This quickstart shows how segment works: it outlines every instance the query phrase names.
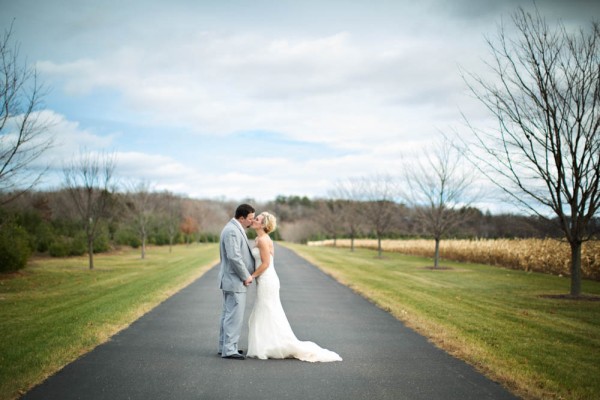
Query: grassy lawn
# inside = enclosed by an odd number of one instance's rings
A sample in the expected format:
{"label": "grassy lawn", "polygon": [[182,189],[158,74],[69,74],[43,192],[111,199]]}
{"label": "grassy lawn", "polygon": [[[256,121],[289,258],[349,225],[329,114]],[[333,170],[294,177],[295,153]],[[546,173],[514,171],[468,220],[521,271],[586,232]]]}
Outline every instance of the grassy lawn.
{"label": "grassy lawn", "polygon": [[[543,274],[504,269],[482,265],[448,262],[441,263],[450,269],[433,271],[424,267],[432,265],[431,259],[386,252],[381,260],[373,250],[357,249],[354,253],[346,249],[285,244],[332,276],[429,338],[434,343],[457,357],[465,360],[493,379],[499,381],[516,394],[527,399],[600,399],[600,302],[546,298],[542,296],[569,293],[569,279]],[[582,290],[587,294],[600,295],[600,282],[584,281]]]}
{"label": "grassy lawn", "polygon": [[200,276],[218,261],[218,244],[203,244],[174,247],[172,253],[165,247],[149,248],[145,260],[140,259],[140,250],[125,250],[117,253],[96,255],[94,271],[87,268],[87,256],[66,259],[40,258],[32,260],[26,268],[17,274],[0,277],[0,399],[13,399],[63,366],[102,343],[179,290]]}

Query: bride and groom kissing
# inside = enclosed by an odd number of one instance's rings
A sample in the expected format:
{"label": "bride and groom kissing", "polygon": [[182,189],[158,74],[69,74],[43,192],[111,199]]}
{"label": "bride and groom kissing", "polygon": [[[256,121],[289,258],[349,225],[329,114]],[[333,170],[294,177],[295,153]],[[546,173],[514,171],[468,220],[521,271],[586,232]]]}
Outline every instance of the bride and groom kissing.
{"label": "bride and groom kissing", "polygon": [[[220,322],[219,346],[218,353],[224,359],[243,360],[247,357],[262,359],[275,359],[294,358],[305,361],[317,362],[343,361],[337,353],[322,348],[313,342],[297,340],[285,315],[279,296],[280,284],[274,265],[274,246],[269,234],[276,229],[276,217],[266,211],[255,216],[255,210],[251,205],[242,204],[237,207],[234,217],[224,227],[220,236],[220,260],[219,281],[223,296],[223,307]],[[254,282],[256,282],[256,299],[249,319],[248,346],[246,355],[237,348],[243,325],[247,289]],[[253,246],[250,244],[245,231],[248,227],[254,229],[257,235]]]}

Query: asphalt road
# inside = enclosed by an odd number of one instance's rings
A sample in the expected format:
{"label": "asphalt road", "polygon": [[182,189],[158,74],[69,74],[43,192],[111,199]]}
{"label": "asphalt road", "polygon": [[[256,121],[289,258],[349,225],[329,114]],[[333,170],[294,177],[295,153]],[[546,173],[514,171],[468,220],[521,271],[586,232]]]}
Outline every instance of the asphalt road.
{"label": "asphalt road", "polygon": [[[274,263],[281,281],[281,299],[295,334],[301,340],[310,340],[341,355],[344,361],[331,363],[309,363],[296,360],[264,360],[249,359],[242,361],[222,359],[217,355],[218,329],[222,298],[217,282],[217,268],[213,268],[202,277],[161,304],[104,344],[70,364],[22,397],[27,400],[110,399],[178,399],[345,399],[394,399],[455,400],[517,399],[500,385],[486,378],[465,363],[450,356],[388,314],[323,273],[288,249],[277,246]],[[247,349],[247,322],[256,292],[254,285],[249,293],[240,349]]]}

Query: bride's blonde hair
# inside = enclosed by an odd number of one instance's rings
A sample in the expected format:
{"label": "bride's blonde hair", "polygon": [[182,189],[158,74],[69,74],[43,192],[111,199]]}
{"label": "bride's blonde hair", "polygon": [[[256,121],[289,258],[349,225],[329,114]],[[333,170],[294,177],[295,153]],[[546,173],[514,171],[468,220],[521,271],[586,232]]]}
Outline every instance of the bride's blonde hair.
{"label": "bride's blonde hair", "polygon": [[259,215],[262,215],[264,217],[262,222],[262,226],[263,228],[267,234],[272,232],[275,231],[277,223],[276,222],[276,217],[273,215],[267,212],[263,212]]}

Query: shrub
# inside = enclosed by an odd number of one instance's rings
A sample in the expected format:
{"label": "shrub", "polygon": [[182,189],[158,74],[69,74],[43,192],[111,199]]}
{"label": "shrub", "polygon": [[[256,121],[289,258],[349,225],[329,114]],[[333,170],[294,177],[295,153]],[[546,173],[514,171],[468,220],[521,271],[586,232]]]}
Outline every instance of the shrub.
{"label": "shrub", "polygon": [[[86,254],[88,249],[87,244],[87,239],[85,234],[81,232],[73,238],[62,236],[56,237],[48,249],[49,253],[52,257],[80,256]],[[101,233],[94,242],[94,253],[109,251],[110,245],[107,235]]]}
{"label": "shrub", "polygon": [[70,239],[63,236],[57,236],[51,244],[49,245],[48,250],[50,256],[55,257],[67,257],[70,253],[71,243]]}
{"label": "shrub", "polygon": [[36,227],[34,235],[35,239],[35,250],[42,253],[49,251],[49,248],[52,243],[54,239],[54,233],[52,228],[50,224],[46,223],[42,223]]}
{"label": "shrub", "polygon": [[94,253],[99,253],[106,252],[110,250],[110,242],[108,234],[109,233],[104,230],[102,230],[97,236],[94,241],[93,248]]}
{"label": "shrub", "polygon": [[80,232],[75,237],[70,240],[69,251],[69,256],[80,256],[86,254],[88,248],[87,243],[87,239],[85,233]]}
{"label": "shrub", "polygon": [[[198,237],[198,241],[204,243],[218,243],[219,241],[219,235],[209,232],[201,232]],[[248,232],[249,234],[248,238],[251,238],[253,232]]]}
{"label": "shrub", "polygon": [[115,240],[116,244],[121,245],[131,246],[133,248],[137,248],[141,246],[141,242],[137,235],[133,231],[125,229],[121,229],[116,231],[115,236]]}
{"label": "shrub", "polygon": [[167,234],[163,232],[156,232],[149,237],[149,241],[153,244],[161,246],[164,245],[168,245],[169,243],[169,238]]}
{"label": "shrub", "polygon": [[13,272],[24,268],[31,253],[29,234],[23,228],[11,222],[0,225],[0,272]]}

